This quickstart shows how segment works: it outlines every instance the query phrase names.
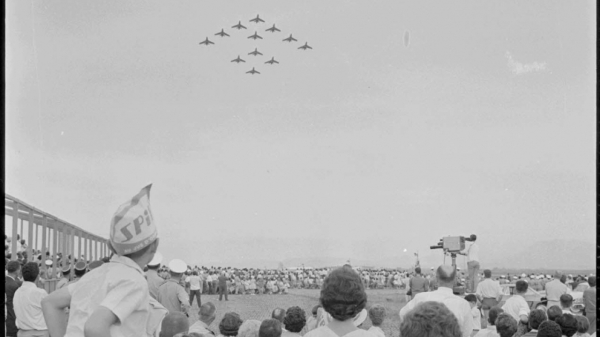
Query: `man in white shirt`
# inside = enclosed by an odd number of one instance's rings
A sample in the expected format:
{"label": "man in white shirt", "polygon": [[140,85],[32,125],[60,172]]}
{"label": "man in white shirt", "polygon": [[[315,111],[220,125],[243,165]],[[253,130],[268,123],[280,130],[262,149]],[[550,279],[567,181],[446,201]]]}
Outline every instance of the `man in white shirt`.
{"label": "man in white shirt", "polygon": [[518,280],[515,287],[516,294],[509,298],[506,302],[502,307],[505,313],[509,314],[511,316],[518,322],[520,321],[524,323],[528,323],[528,317],[530,310],[529,306],[525,300],[524,295],[527,291],[528,287],[528,283],[523,280]]}
{"label": "man in white shirt", "polygon": [[487,322],[489,311],[490,309],[495,306],[499,303],[502,297],[502,290],[498,281],[494,281],[491,277],[492,273],[489,269],[484,270],[484,275],[485,279],[480,283],[477,286],[475,294],[479,300],[482,304],[482,309]]}
{"label": "man in white shirt", "polygon": [[201,306],[198,314],[200,319],[192,325],[191,325],[189,329],[189,333],[198,333],[202,335],[210,335],[208,334],[215,335],[209,328],[210,324],[215,320],[216,316],[216,310],[215,306],[211,302],[207,302]]}
{"label": "man in white shirt", "polygon": [[476,241],[477,238],[475,234],[471,235],[472,244],[466,249],[460,252],[460,254],[467,256],[468,276],[468,281],[466,287],[466,292],[471,293],[475,292],[477,288],[478,282],[478,277],[480,265],[479,262],[479,247]]}
{"label": "man in white shirt", "polygon": [[420,303],[430,301],[440,302],[446,305],[451,312],[456,316],[462,332],[462,337],[469,337],[472,333],[474,324],[470,306],[467,301],[460,297],[453,294],[453,288],[456,276],[456,270],[454,266],[442,265],[436,270],[436,277],[438,284],[438,289],[434,291],[419,293],[400,310],[400,320],[402,321],[403,317]]}
{"label": "man in white shirt", "polygon": [[37,287],[35,283],[39,276],[39,268],[36,262],[29,262],[22,267],[22,274],[24,281],[21,287],[16,290],[13,301],[16,318],[16,324],[19,329],[17,336],[49,336],[48,330],[41,307],[42,299],[48,296],[47,292],[43,289]]}
{"label": "man in white shirt", "polygon": [[559,271],[555,271],[554,278],[552,281],[545,284],[546,296],[548,300],[547,306],[548,308],[555,305],[560,307],[560,296],[567,293],[568,289],[566,285],[561,282],[560,279],[562,275]]}
{"label": "man in white shirt", "polygon": [[202,283],[201,279],[196,270],[194,270],[193,272],[192,270],[192,275],[186,277],[185,282],[190,284],[190,291],[189,295],[190,305],[191,307],[193,304],[194,297],[196,297],[198,305],[198,307],[201,307],[201,299],[202,287]]}

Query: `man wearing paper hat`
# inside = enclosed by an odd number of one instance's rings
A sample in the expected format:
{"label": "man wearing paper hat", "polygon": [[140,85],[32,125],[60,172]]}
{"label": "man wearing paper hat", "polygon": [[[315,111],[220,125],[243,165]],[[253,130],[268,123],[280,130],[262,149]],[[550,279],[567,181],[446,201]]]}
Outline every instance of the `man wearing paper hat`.
{"label": "man wearing paper hat", "polygon": [[167,281],[158,275],[158,270],[163,258],[161,254],[157,252],[152,260],[147,265],[148,269],[146,272],[146,279],[148,283],[149,293],[152,298],[157,299],[158,297],[158,290],[161,285]]}
{"label": "man wearing paper hat", "polygon": [[159,287],[157,300],[171,313],[177,312],[181,312],[187,315],[188,310],[190,309],[190,305],[188,295],[184,288],[179,283],[183,274],[187,269],[187,264],[183,261],[179,259],[175,259],[170,261],[168,265],[171,277],[163,284]]}
{"label": "man wearing paper hat", "polygon": [[62,272],[62,276],[60,280],[57,282],[56,286],[56,290],[60,289],[65,286],[66,286],[69,281],[70,281],[69,278],[71,271],[71,267],[66,262],[61,271]]}
{"label": "man wearing paper hat", "polygon": [[87,272],[87,268],[88,266],[86,264],[82,259],[75,264],[74,271],[74,275],[73,279],[66,285],[77,282]]}
{"label": "man wearing paper hat", "polygon": [[[154,258],[159,242],[156,228],[150,207],[149,198],[151,185],[148,185],[130,200],[118,208],[111,221],[109,246],[114,253],[109,262],[90,271],[90,277],[82,278],[77,282],[53,292],[42,300],[42,308],[50,336],[79,336],[88,335],[106,336],[110,335],[129,336],[140,335],[140,327],[145,327],[149,316],[149,297],[148,285],[144,277],[143,268]],[[70,305],[71,313],[67,324],[64,318],[64,308]]]}

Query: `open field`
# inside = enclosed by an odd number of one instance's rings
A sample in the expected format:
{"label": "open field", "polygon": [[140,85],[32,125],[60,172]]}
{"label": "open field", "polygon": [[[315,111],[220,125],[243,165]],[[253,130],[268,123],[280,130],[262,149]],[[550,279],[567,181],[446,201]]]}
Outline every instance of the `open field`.
{"label": "open field", "polygon": [[[319,290],[291,289],[289,294],[285,295],[229,295],[229,301],[218,301],[218,295],[202,295],[202,303],[209,301],[217,307],[217,317],[210,327],[214,332],[218,332],[218,325],[225,313],[230,311],[237,312],[243,320],[252,319],[263,320],[269,318],[273,309],[278,307],[286,309],[292,306],[298,306],[304,309],[308,316],[311,314],[312,307],[318,304]],[[404,290],[384,289],[382,290],[367,290],[368,301],[367,308],[372,305],[379,304],[385,307],[387,312],[387,317],[383,324],[382,328],[388,337],[399,337],[399,319],[398,314],[400,310],[406,303],[404,294]],[[190,317],[190,325],[198,320],[198,308],[195,302]],[[362,328],[368,329],[372,325],[368,318],[363,324]]]}

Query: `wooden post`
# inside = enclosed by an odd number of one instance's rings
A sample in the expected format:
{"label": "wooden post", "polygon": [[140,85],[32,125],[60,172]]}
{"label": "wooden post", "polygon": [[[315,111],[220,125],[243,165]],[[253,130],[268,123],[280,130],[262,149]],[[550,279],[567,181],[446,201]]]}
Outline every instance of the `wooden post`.
{"label": "wooden post", "polygon": [[13,227],[12,231],[11,248],[11,260],[16,260],[17,258],[17,242],[16,238],[18,230],[18,222],[19,216],[18,212],[19,208],[19,204],[15,201],[13,203]]}

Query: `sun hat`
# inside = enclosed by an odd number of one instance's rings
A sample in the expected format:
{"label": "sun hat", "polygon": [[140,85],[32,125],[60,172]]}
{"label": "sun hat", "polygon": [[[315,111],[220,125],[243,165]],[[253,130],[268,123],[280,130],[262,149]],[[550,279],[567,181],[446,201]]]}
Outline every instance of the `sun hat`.
{"label": "sun hat", "polygon": [[85,270],[87,266],[85,262],[83,261],[78,261],[75,265],[75,270],[80,271]]}
{"label": "sun hat", "polygon": [[149,198],[150,191],[152,184],[143,188],[143,189],[129,201],[123,204],[117,209],[111,221],[110,234],[110,245],[118,255],[128,255],[138,251],[152,244],[158,237],[157,230],[155,225],[150,207]]}
{"label": "sun hat", "polygon": [[174,273],[184,273],[187,269],[187,264],[183,261],[179,259],[174,259],[170,261],[168,265],[169,269]]}
{"label": "sun hat", "polygon": [[153,258],[147,265],[150,266],[156,266],[161,264],[163,257],[161,253],[157,252],[156,252]]}

